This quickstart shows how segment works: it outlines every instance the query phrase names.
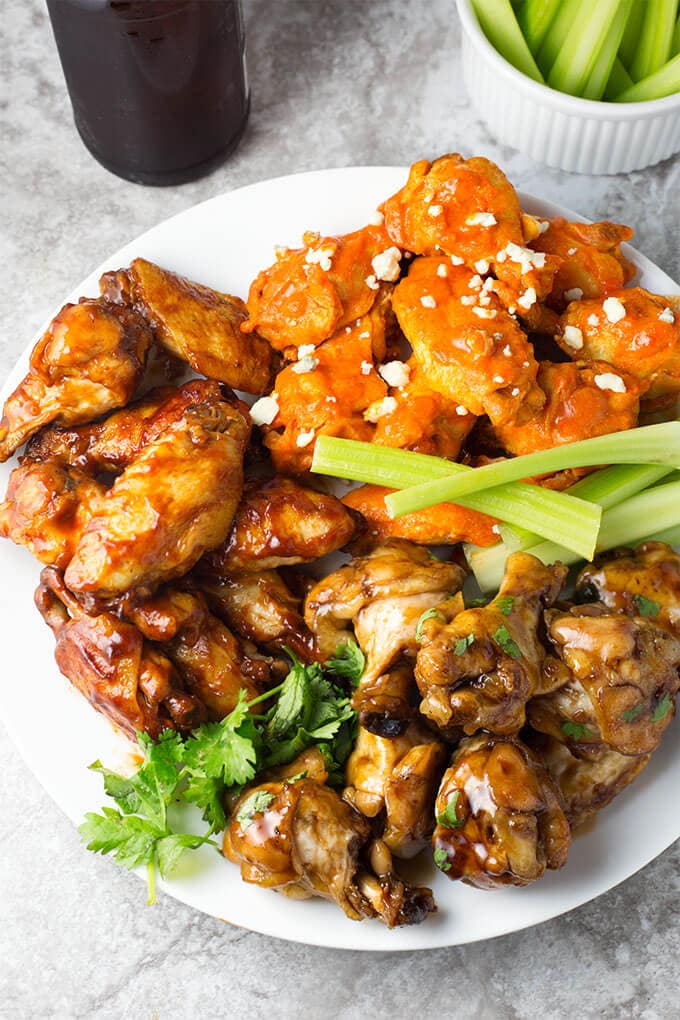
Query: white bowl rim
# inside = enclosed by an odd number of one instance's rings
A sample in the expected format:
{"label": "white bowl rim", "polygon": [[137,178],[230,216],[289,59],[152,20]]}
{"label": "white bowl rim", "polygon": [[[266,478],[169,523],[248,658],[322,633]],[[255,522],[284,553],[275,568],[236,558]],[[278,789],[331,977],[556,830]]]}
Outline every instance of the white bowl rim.
{"label": "white bowl rim", "polygon": [[514,82],[516,86],[536,99],[560,108],[566,113],[587,115],[595,118],[619,120],[632,120],[680,109],[680,92],[655,100],[621,103],[587,99],[560,92],[545,84],[536,81],[517,69],[494,48],[479,25],[471,0],[456,0],[459,15],[464,31],[472,43],[496,68],[503,75]]}

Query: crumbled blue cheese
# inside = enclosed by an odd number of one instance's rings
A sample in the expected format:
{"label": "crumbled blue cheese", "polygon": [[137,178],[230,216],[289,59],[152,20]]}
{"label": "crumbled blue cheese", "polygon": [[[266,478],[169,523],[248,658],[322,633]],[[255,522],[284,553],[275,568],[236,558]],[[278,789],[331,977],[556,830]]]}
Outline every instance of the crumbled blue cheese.
{"label": "crumbled blue cheese", "polygon": [[610,323],[615,323],[624,318],[626,314],[625,307],[619,299],[615,297],[608,297],[603,303],[603,309],[607,318]]}
{"label": "crumbled blue cheese", "polygon": [[563,339],[566,345],[575,350],[580,350],[584,345],[583,334],[580,328],[572,325],[566,325],[563,330]]}
{"label": "crumbled blue cheese", "polygon": [[469,216],[466,220],[466,224],[470,226],[474,226],[491,227],[497,223],[495,216],[489,212],[479,212]]}
{"label": "crumbled blue cheese", "polygon": [[380,210],[376,210],[369,219],[369,224],[376,226],[381,226],[384,222],[384,215]]}
{"label": "crumbled blue cheese", "polygon": [[481,276],[475,273],[470,279],[468,283],[468,289],[479,290],[484,286],[484,282]]}
{"label": "crumbled blue cheese", "polygon": [[588,316],[587,321],[588,325],[595,327],[599,325],[599,319],[597,315],[593,313]]}
{"label": "crumbled blue cheese", "polygon": [[436,301],[433,296],[428,295],[424,295],[420,298],[420,302],[423,307],[433,309],[437,307]]}
{"label": "crumbled blue cheese", "polygon": [[457,405],[455,410],[457,415],[462,416],[467,416],[469,413],[468,409],[461,405]]}
{"label": "crumbled blue cheese", "polygon": [[446,278],[447,276],[447,268],[445,264],[441,263],[437,269],[437,274],[439,277]]}
{"label": "crumbled blue cheese", "polygon": [[511,242],[504,249],[508,257],[511,261],[520,265],[522,274],[528,273],[533,268],[543,268],[545,265],[546,256],[544,252],[537,252]]}
{"label": "crumbled blue cheese", "polygon": [[460,299],[461,303],[466,306],[470,306],[475,305],[477,300],[477,296],[473,294],[474,295],[462,295]]}
{"label": "crumbled blue cheese", "polygon": [[472,312],[480,318],[487,319],[491,319],[495,318],[497,314],[496,310],[477,306],[472,308]]}
{"label": "crumbled blue cheese", "polygon": [[536,291],[533,287],[529,287],[517,300],[517,304],[526,309],[530,308],[536,303],[537,297]]}
{"label": "crumbled blue cheese", "polygon": [[510,344],[507,344],[503,349],[503,355],[507,357],[511,357],[512,356],[512,352]]}
{"label": "crumbled blue cheese", "polygon": [[500,385],[504,385],[505,381],[504,377],[503,377],[499,375],[493,377],[493,382]]}
{"label": "crumbled blue cheese", "polygon": [[250,416],[253,423],[259,426],[272,424],[279,411],[279,406],[276,394],[262,397],[255,402],[250,409]]}
{"label": "crumbled blue cheese", "polygon": [[613,373],[603,373],[594,376],[594,380],[595,384],[599,389],[611,391],[619,393],[627,393],[625,384],[621,377]]}
{"label": "crumbled blue cheese", "polygon": [[319,364],[318,358],[311,356],[313,355],[308,355],[299,359],[298,362],[291,366],[294,373],[299,374],[305,374],[313,371]]}
{"label": "crumbled blue cheese", "polygon": [[401,252],[398,247],[392,246],[374,257],[371,264],[377,279],[389,282],[395,281],[399,276],[400,270]]}
{"label": "crumbled blue cheese", "polygon": [[583,297],[583,291],[580,287],[575,287],[564,291],[564,297],[568,302],[581,300]]}
{"label": "crumbled blue cheese", "polygon": [[312,430],[300,432],[296,439],[296,446],[299,448],[304,448],[311,444],[315,437],[315,432],[312,428]]}
{"label": "crumbled blue cheese", "polygon": [[363,416],[365,420],[372,423],[376,423],[379,419],[394,412],[397,407],[397,402],[395,398],[387,396],[382,399],[371,404],[364,412]]}
{"label": "crumbled blue cheese", "polygon": [[453,254],[449,256],[451,263],[455,266],[460,266],[464,264],[464,259],[456,255]]}
{"label": "crumbled blue cheese", "polygon": [[428,215],[434,218],[440,216],[442,213],[442,206],[438,204],[433,204],[428,207]]}
{"label": "crumbled blue cheese", "polygon": [[550,222],[546,220],[536,220],[539,231],[539,235],[544,234],[550,227]]}
{"label": "crumbled blue cheese", "polygon": [[407,364],[398,360],[393,360],[380,366],[378,370],[380,375],[388,386],[395,388],[402,388],[407,385],[410,377],[410,366]]}
{"label": "crumbled blue cheese", "polygon": [[366,277],[365,282],[368,287],[372,290],[376,290],[379,288],[379,284],[374,274],[370,274],[370,275]]}
{"label": "crumbled blue cheese", "polygon": [[675,317],[671,307],[667,307],[659,314],[658,319],[661,321],[671,324],[675,322]]}
{"label": "crumbled blue cheese", "polygon": [[360,368],[362,375],[366,376],[370,374],[373,368],[373,363],[368,361],[362,360]]}
{"label": "crumbled blue cheese", "polygon": [[488,260],[484,259],[480,259],[473,264],[475,268],[479,274],[484,275],[489,272],[490,265]]}
{"label": "crumbled blue cheese", "polygon": [[305,258],[305,262],[309,264],[318,264],[323,271],[329,271],[331,268],[331,260],[335,250],[331,248],[320,248],[318,249],[311,249],[307,251]]}
{"label": "crumbled blue cheese", "polygon": [[359,338],[364,339],[370,339],[370,331],[367,330],[360,333],[359,334]]}
{"label": "crumbled blue cheese", "polygon": [[315,344],[304,344],[299,347],[297,351],[298,359],[300,360],[308,356],[313,355],[316,349]]}

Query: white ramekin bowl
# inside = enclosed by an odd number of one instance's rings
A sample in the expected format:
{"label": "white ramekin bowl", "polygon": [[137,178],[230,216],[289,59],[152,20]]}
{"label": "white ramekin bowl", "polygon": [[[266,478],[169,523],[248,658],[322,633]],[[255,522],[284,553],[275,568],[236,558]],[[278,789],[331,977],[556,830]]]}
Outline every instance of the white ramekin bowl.
{"label": "white ramekin bowl", "polygon": [[537,82],[518,71],[493,48],[479,26],[470,0],[456,0],[463,29],[463,66],[465,83],[472,103],[499,140],[521,151],[537,161],[572,172],[591,174],[611,174],[624,173],[654,164],[680,151],[680,94],[642,103],[614,103],[586,100],[561,93]]}

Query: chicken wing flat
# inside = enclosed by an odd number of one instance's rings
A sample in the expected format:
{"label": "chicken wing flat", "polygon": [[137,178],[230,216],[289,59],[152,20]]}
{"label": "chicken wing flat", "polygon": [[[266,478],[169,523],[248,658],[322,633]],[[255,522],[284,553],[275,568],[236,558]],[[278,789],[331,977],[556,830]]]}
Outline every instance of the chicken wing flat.
{"label": "chicken wing flat", "polygon": [[240,328],[247,318],[246,306],[239,298],[218,292],[158,266],[142,258],[134,259],[128,270],[105,275],[99,283],[104,294],[131,302],[149,322],[159,343],[171,353],[189,364],[196,372],[248,393],[259,394],[266,392],[278,365],[278,359],[267,341],[252,331],[248,336]]}
{"label": "chicken wing flat", "polygon": [[562,743],[558,740],[538,734],[531,734],[531,745],[543,761],[558,787],[564,802],[566,816],[572,830],[576,830],[608,804],[641,773],[650,760],[650,755],[625,756],[603,747],[585,757],[577,757]]}
{"label": "chicken wing flat", "polygon": [[461,542],[470,542],[479,546],[489,546],[498,542],[497,520],[485,514],[451,503],[443,503],[425,510],[411,513],[396,519],[389,517],[384,498],[394,490],[374,485],[363,485],[344,496],[342,502],[351,509],[359,513],[366,523],[366,529],[359,532],[358,538],[352,546],[353,550],[361,551],[366,547],[392,539],[406,539],[414,543],[424,545],[451,545]]}
{"label": "chicken wing flat", "polygon": [[282,251],[273,265],[259,274],[252,283],[247,302],[250,319],[241,327],[245,331],[257,330],[277,349],[282,351],[306,345],[318,346],[338,330],[368,313],[376,299],[380,280],[392,281],[398,278],[401,252],[388,237],[382,226],[367,226],[346,236],[324,237],[310,231],[303,236],[304,249]]}
{"label": "chicken wing flat", "polygon": [[53,320],[31,354],[28,373],[6,402],[0,420],[0,461],[6,461],[18,447],[50,422],[69,425],[91,421],[112,409],[124,406],[131,398],[141,378],[153,336],[142,318],[134,311],[102,299],[82,299],[79,304],[66,304]]}
{"label": "chicken wing flat", "polygon": [[390,927],[419,923],[435,909],[430,890],[407,885],[393,872],[390,852],[379,841],[371,846],[369,823],[363,816],[320,781],[308,777],[266,783],[247,789],[236,805],[224,837],[224,855],[240,866],[242,880],[276,890],[297,899],[319,896],[337,903],[349,918],[356,920],[376,916]]}
{"label": "chicken wing flat", "polygon": [[106,488],[77,468],[53,462],[42,463],[24,459],[23,463],[12,471],[5,500],[0,506],[0,536],[24,546],[41,562],[64,569],[70,561],[89,521],[101,505]]}
{"label": "chicken wing flat", "polygon": [[251,428],[241,407],[222,400],[209,399],[187,407],[185,414],[147,445],[115,481],[100,509],[90,520],[66,571],[66,584],[75,592],[90,592],[101,597],[116,596],[132,589],[149,592],[162,583],[186,574],[205,552],[219,545],[227,535],[242,493],[244,452]]}
{"label": "chicken wing flat", "polygon": [[414,259],[407,277],[396,286],[393,297],[393,307],[402,330],[412,347],[419,370],[430,386],[441,393],[462,410],[477,415],[487,414],[495,425],[527,418],[544,403],[545,398],[536,382],[538,367],[531,344],[512,316],[503,307],[492,289],[494,282],[491,278],[485,283],[479,274],[474,274],[464,266],[455,266],[441,257]]}
{"label": "chicken wing flat", "polygon": [[205,570],[217,576],[234,572],[267,570],[281,566],[313,561],[346,545],[356,532],[358,517],[351,511],[346,509],[338,498],[301,485],[288,478],[277,476],[272,479],[247,482],[229,534],[224,544],[205,558]]}
{"label": "chicken wing flat", "polygon": [[107,612],[91,617],[67,589],[59,572],[49,567],[43,570],[36,594],[36,606],[56,636],[55,658],[61,672],[99,712],[131,736],[143,731],[155,740],[165,728],[189,731],[206,720],[206,710],[201,701],[185,689],[182,679],[169,659],[144,639],[137,627]]}
{"label": "chicken wing flat", "polygon": [[505,575],[498,594],[487,606],[463,610],[449,622],[434,617],[423,623],[421,646],[416,659],[416,678],[422,697],[420,711],[445,732],[459,726],[469,735],[483,728],[501,734],[515,734],[524,724],[526,703],[535,693],[541,693],[546,652],[537,634],[544,608],[553,604],[564,582],[567,570],[559,563],[548,568],[528,553],[513,553],[507,560]]}
{"label": "chicken wing flat", "polygon": [[[658,745],[675,712],[675,698],[679,689],[680,641],[647,619],[607,613],[594,606],[583,606],[564,612],[554,611],[546,614],[548,635],[559,656],[583,687],[592,705],[596,734],[606,746],[624,755],[638,755],[650,752]],[[579,733],[562,726],[562,732],[572,733],[578,741]]]}
{"label": "chicken wing flat", "polygon": [[630,227],[606,221],[588,224],[568,221],[561,217],[555,217],[546,222],[547,226],[529,245],[531,249],[559,257],[561,261],[553,280],[552,288],[546,299],[547,303],[559,311],[563,310],[571,300],[604,298],[608,294],[624,287],[635,276],[635,266],[621,253],[620,244],[633,238],[633,231]]}
{"label": "chicken wing flat", "polygon": [[639,398],[647,386],[636,377],[623,372],[612,372],[612,366],[604,362],[574,362],[560,363],[541,362],[536,381],[547,398],[545,404],[520,425],[514,422],[495,426],[494,431],[497,440],[506,451],[516,456],[589,438],[635,427],[639,412]]}
{"label": "chicken wing flat", "polygon": [[416,628],[422,613],[461,589],[466,572],[460,566],[435,559],[425,550],[407,542],[394,540],[351,562],[320,581],[309,593],[305,602],[305,621],[314,635],[324,659],[331,655],[353,624],[356,638],[367,659],[361,683],[368,684],[382,675],[404,655],[414,657],[417,649]]}
{"label": "chicken wing flat", "polygon": [[614,372],[625,372],[648,384],[644,399],[646,405],[663,406],[672,401],[680,391],[680,299],[656,296],[639,286],[612,292],[604,299],[573,301],[560,318],[556,341],[563,350],[572,357],[609,362]]}
{"label": "chicken wing flat", "polygon": [[619,550],[614,554],[600,558],[580,571],[576,581],[576,591],[581,600],[594,597],[610,610],[632,616],[643,616],[653,620],[656,625],[680,638],[680,555],[665,543],[647,542],[632,550]]}
{"label": "chicken wing flat", "polygon": [[381,737],[391,738],[400,736],[405,732],[412,720],[418,716],[417,708],[418,696],[412,665],[407,662],[398,662],[389,670],[380,676],[366,680],[362,678],[352,697],[352,705],[357,713],[361,727],[369,732]]}
{"label": "chicken wing flat", "polygon": [[433,838],[435,863],[449,877],[483,889],[491,889],[507,885],[524,886],[542,877],[546,869],[558,869],[566,863],[570,842],[570,831],[561,796],[547,769],[526,745],[516,738],[483,735],[462,741],[444,777],[436,799],[437,824]]}
{"label": "chicken wing flat", "polygon": [[384,811],[383,842],[396,857],[412,858],[426,845],[434,827],[433,802],[447,756],[445,745],[420,724],[413,721],[402,735],[389,739],[374,734],[360,726],[354,749],[346,764],[346,787],[342,796],[368,818],[374,818]]}

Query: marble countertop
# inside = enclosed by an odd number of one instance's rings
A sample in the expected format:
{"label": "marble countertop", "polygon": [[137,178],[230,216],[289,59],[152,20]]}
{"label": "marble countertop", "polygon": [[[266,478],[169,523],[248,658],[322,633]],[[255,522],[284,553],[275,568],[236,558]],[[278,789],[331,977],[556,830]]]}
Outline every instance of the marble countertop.
{"label": "marble countertop", "polygon": [[[367,955],[302,947],[233,928],[162,896],[154,909],[144,908],[138,880],[101,858],[85,853],[75,830],[37,784],[0,726],[0,762],[4,802],[0,825],[0,1018],[72,1018],[295,1017],[408,1017],[418,1010],[480,1020],[571,1017],[656,1019],[676,1016],[680,983],[674,961],[680,941],[680,847],[676,845],[631,880],[592,903],[536,929],[469,947],[408,954]],[[592,218],[620,219],[635,226],[637,245],[674,277],[680,277],[680,158],[626,177],[595,178],[569,175],[539,166],[493,140],[470,108],[461,81],[458,26],[452,0],[246,0],[252,103],[250,126],[237,154],[211,177],[186,186],[157,190],[126,183],[103,170],[87,153],[77,136],[42,0],[5,0],[0,35],[3,87],[0,101],[3,214],[0,226],[3,325],[0,337],[0,380],[44,319],[65,293],[109,253],[160,220],[221,191],[280,174],[313,168],[362,164],[401,164],[450,150],[486,155],[499,162],[515,185],[571,207]],[[3,683],[30,683],[30,677],[4,677]]]}

